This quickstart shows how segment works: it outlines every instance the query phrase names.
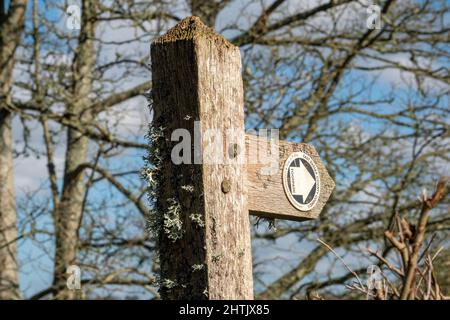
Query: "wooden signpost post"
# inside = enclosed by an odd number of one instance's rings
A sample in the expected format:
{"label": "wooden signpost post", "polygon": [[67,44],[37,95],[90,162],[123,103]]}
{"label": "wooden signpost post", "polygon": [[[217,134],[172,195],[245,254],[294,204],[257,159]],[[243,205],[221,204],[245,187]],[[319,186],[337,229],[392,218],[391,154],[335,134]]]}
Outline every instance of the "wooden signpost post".
{"label": "wooden signpost post", "polygon": [[160,255],[161,287],[161,297],[167,299],[253,299],[251,244],[249,214],[281,219],[295,220],[316,219],[334,189],[334,183],[321,162],[316,150],[311,145],[273,140],[244,133],[244,108],[240,53],[238,48],[206,26],[196,17],[190,17],[183,20],[152,44],[151,48],[153,87],[152,91],[155,144],[153,149],[158,168],[156,198],[158,245]]}

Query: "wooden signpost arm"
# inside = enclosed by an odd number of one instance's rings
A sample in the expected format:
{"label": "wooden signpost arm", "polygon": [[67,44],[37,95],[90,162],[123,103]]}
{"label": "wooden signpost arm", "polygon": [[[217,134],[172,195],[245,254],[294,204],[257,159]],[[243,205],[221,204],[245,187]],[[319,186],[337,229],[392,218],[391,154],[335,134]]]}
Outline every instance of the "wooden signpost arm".
{"label": "wooden signpost arm", "polygon": [[[288,220],[301,221],[318,218],[320,213],[328,200],[335,186],[335,183],[322,163],[319,155],[313,146],[308,144],[283,141],[269,141],[265,138],[247,134],[246,137],[246,145],[247,159],[256,158],[249,153],[258,153],[258,161],[249,161],[247,169],[248,205],[250,214],[268,218],[272,218]],[[311,211],[300,211],[293,207],[285,196],[285,192],[282,180],[283,170],[283,166],[287,158],[292,152],[306,152],[314,161],[318,169],[320,176],[321,191],[317,203]],[[272,174],[263,175],[264,171],[273,165],[277,166]],[[269,154],[272,148],[268,143],[273,143],[278,153],[276,156]]]}

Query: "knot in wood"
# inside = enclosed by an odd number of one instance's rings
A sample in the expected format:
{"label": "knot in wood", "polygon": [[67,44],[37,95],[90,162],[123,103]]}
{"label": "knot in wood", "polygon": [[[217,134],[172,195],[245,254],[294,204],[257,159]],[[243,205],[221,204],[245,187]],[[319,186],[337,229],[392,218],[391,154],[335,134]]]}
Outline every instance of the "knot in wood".
{"label": "knot in wood", "polygon": [[222,192],[226,194],[226,193],[230,192],[231,188],[231,183],[228,179],[224,179],[222,182],[221,186]]}

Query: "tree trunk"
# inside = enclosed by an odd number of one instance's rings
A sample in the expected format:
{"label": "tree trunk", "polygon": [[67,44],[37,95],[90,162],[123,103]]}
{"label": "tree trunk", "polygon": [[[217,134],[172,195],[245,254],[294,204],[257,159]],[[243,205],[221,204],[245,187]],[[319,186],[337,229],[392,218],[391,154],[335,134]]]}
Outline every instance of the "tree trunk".
{"label": "tree trunk", "polygon": [[[59,207],[55,209],[55,219],[56,241],[54,268],[54,279],[53,283],[55,299],[74,299],[79,296],[77,291],[69,290],[66,285],[67,276],[66,271],[69,266],[76,264],[76,258],[79,236],[78,232],[82,221],[83,209],[83,202],[86,191],[86,187],[84,179],[84,171],[79,168],[87,161],[88,149],[88,138],[84,136],[75,129],[68,129],[68,133],[63,188]],[[71,103],[67,105],[67,112],[77,120],[88,122],[92,119],[90,112],[81,112],[90,104],[89,95],[92,89],[92,71],[95,65],[94,43],[95,31],[95,1],[84,0],[82,4],[82,14],[78,48],[73,65],[73,74],[74,80]]]}
{"label": "tree trunk", "polygon": [[66,281],[67,277],[66,272],[67,268],[71,265],[76,264],[76,257],[78,241],[79,236],[78,231],[81,223],[83,210],[83,200],[86,191],[83,172],[78,172],[78,167],[87,160],[87,154],[88,140],[75,130],[69,128],[66,155],[66,159],[64,175],[64,184],[60,203],[58,208],[55,209],[56,212],[55,217],[56,241],[54,268],[54,286],[56,289],[55,298],[60,299],[74,299],[78,296],[76,291],[70,290],[66,287]]}
{"label": "tree trunk", "polygon": [[15,61],[14,56],[17,48],[19,44],[24,26],[24,18],[27,0],[12,0],[9,6],[8,14],[4,13],[5,5],[4,1],[0,1],[1,8],[0,11],[0,299],[15,299],[20,298],[18,278],[18,268],[16,248],[17,231],[16,220],[16,209],[13,174],[13,161],[12,118],[12,114],[7,107],[9,101],[12,82],[12,73]]}
{"label": "tree trunk", "polygon": [[0,300],[5,299],[15,299],[20,297],[18,287],[18,267],[16,249],[17,230],[16,223],[16,213],[13,174],[12,139],[12,131],[11,126],[12,114],[5,110],[0,110]]}

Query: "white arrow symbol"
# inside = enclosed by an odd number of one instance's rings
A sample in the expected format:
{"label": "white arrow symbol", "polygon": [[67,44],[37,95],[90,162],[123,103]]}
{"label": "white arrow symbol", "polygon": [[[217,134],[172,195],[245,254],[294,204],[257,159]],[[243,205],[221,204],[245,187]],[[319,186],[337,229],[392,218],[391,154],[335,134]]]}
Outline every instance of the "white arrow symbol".
{"label": "white arrow symbol", "polygon": [[290,167],[290,176],[291,190],[293,195],[301,195],[304,203],[315,183],[315,179],[311,175],[304,165],[300,162],[300,167]]}

